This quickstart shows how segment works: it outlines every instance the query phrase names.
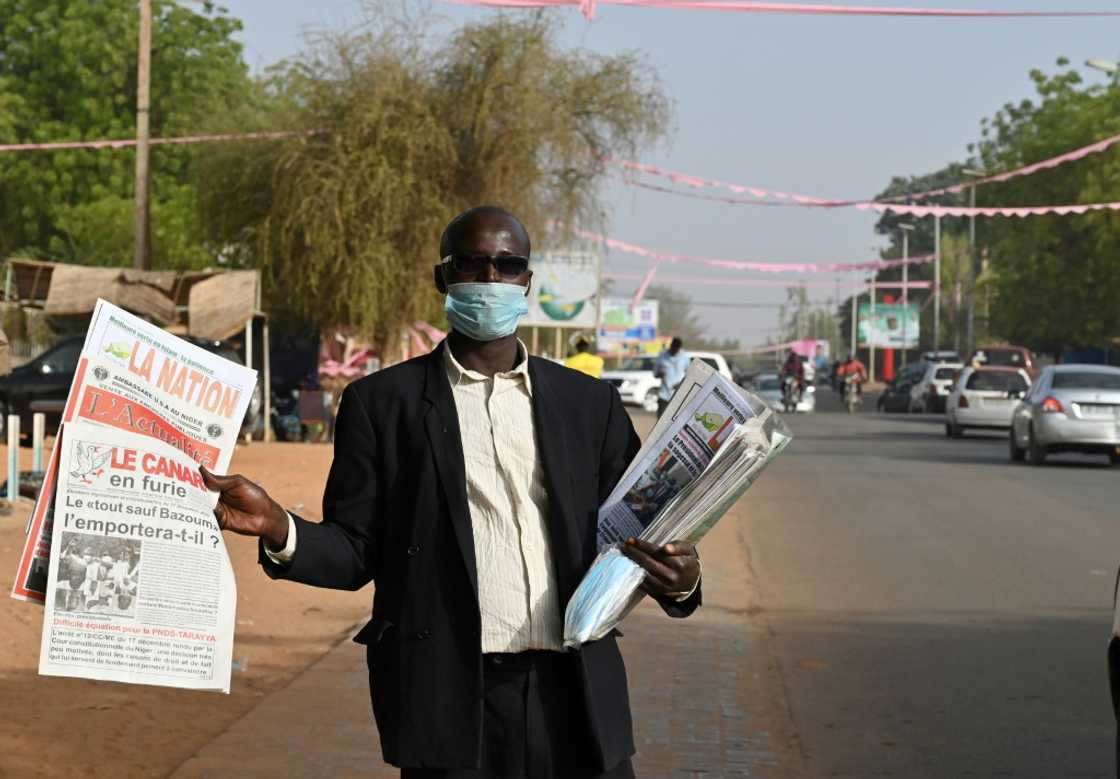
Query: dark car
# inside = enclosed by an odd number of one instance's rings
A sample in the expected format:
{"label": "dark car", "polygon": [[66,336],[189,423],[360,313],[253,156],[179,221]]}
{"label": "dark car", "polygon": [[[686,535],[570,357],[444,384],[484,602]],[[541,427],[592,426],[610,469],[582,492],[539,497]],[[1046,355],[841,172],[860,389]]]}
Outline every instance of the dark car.
{"label": "dark car", "polygon": [[887,385],[877,400],[877,408],[880,412],[897,413],[908,413],[911,409],[911,388],[920,381],[925,371],[925,362],[911,364],[902,369]]}
{"label": "dark car", "polygon": [[[78,363],[85,336],[75,336],[64,339],[42,354],[0,378],[0,434],[5,433],[8,414],[19,414],[21,431],[30,432],[32,423],[32,414],[41,412],[46,414],[47,430],[57,430]],[[255,432],[261,421],[262,394],[259,382],[250,401],[241,433]],[[235,351],[226,344],[187,338],[190,342],[214,354],[238,363],[243,363]]]}

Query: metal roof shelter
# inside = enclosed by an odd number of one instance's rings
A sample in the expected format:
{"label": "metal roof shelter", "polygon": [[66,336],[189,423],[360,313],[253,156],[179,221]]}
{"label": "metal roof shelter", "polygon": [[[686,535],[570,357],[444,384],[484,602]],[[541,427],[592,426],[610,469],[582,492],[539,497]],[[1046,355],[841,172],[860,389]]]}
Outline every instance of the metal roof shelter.
{"label": "metal roof shelter", "polygon": [[[140,271],[127,268],[99,267],[21,259],[9,259],[4,264],[4,300],[25,306],[41,308],[45,314],[61,316],[91,314],[98,298],[103,298],[176,333],[210,341],[220,341],[242,337],[244,344],[245,365],[252,367],[260,363],[265,441],[270,439],[270,382],[268,317],[261,309],[261,283],[259,271],[214,269],[195,271]],[[254,322],[260,320],[261,354],[259,361],[254,361]]]}

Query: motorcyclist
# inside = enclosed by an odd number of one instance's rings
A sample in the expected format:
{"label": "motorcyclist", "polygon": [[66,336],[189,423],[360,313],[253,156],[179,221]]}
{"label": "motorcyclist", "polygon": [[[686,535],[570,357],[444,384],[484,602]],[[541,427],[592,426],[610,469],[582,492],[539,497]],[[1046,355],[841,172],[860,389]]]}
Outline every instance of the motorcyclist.
{"label": "motorcyclist", "polygon": [[866,368],[862,362],[855,355],[845,355],[844,359],[837,369],[836,373],[842,384],[850,375],[855,377],[857,394],[861,394],[863,383],[867,381],[868,375]]}
{"label": "motorcyclist", "polygon": [[791,349],[783,366],[780,374],[784,388],[786,377],[793,377],[798,398],[804,393],[804,366],[800,356],[795,351]]}

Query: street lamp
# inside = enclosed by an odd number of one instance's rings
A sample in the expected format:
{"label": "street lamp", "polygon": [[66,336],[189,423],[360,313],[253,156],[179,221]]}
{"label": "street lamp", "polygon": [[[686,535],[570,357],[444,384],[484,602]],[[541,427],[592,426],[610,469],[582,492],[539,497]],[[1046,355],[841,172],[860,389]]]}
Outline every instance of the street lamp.
{"label": "street lamp", "polygon": [[1109,75],[1116,75],[1120,70],[1120,63],[1113,61],[1100,58],[1090,58],[1084,63],[1089,67],[1103,72]]}
{"label": "street lamp", "polygon": [[908,223],[898,225],[902,231],[903,243],[903,278],[902,301],[902,367],[907,366],[907,354],[908,344],[907,335],[908,313],[908,285],[909,233],[915,229],[915,225]]}
{"label": "street lamp", "polygon": [[[969,251],[972,280],[972,289],[970,290],[966,329],[966,345],[970,351],[974,348],[975,290],[976,281],[980,274],[975,244],[976,235],[975,230],[976,185],[974,181],[969,185],[970,199],[969,232]],[[974,178],[984,178],[988,175],[983,171],[970,168],[964,168],[962,174]]]}

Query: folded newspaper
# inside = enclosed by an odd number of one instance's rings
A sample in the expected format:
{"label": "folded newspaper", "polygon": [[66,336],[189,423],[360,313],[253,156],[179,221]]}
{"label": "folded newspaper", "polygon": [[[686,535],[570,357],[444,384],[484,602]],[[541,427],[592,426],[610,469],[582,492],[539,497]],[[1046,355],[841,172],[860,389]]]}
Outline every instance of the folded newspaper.
{"label": "folded newspaper", "polygon": [[785,423],[760,399],[737,386],[699,360],[694,360],[669,406],[628,469],[600,509],[598,523],[599,554],[569,602],[565,614],[564,645],[574,648],[607,635],[641,599],[644,571],[621,553],[619,545],[634,536],[659,546],[674,540],[699,541],[760,475],[767,465],[787,446],[792,437]]}

